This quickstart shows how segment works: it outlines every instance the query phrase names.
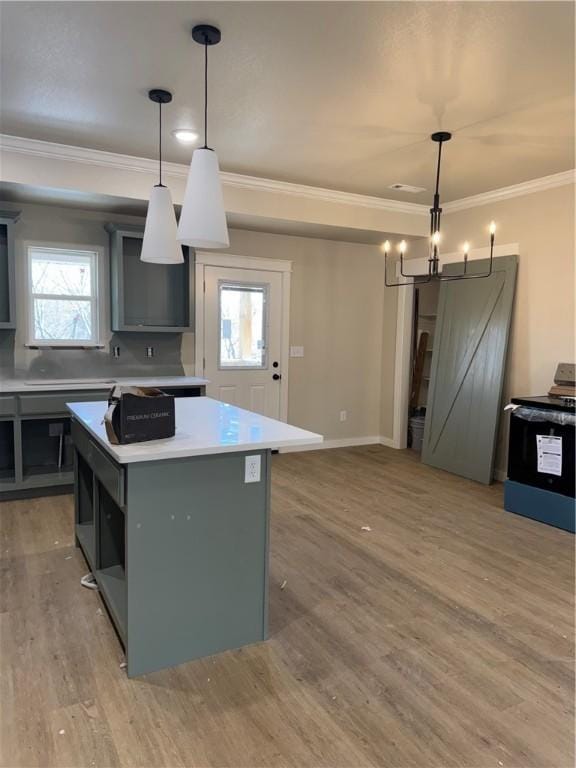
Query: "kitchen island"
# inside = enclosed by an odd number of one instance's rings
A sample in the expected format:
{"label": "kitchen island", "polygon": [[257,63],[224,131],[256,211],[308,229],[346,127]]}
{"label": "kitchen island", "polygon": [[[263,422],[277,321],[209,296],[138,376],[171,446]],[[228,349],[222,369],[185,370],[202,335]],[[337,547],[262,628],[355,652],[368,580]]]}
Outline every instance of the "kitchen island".
{"label": "kitchen island", "polygon": [[174,438],[121,446],[109,443],[103,423],[106,402],[70,403],[74,454],[76,540],[96,578],[102,597],[126,651],[127,671],[131,677],[265,639],[267,631],[268,530],[270,506],[271,449],[319,444],[321,436],[206,397],[176,399],[176,433]]}

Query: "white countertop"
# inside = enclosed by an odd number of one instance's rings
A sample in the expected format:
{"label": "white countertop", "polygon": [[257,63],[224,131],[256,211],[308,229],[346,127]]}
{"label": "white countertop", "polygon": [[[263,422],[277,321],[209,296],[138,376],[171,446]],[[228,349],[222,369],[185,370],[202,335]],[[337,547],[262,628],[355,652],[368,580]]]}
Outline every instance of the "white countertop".
{"label": "white countertop", "polygon": [[127,445],[113,445],[107,440],[103,419],[108,405],[104,402],[80,403],[68,404],[68,408],[74,416],[106,450],[115,460],[121,464],[254,450],[275,449],[292,446],[319,444],[324,440],[322,436],[207,397],[179,398],[175,399],[176,417],[176,435],[171,438]]}
{"label": "white countertop", "polygon": [[0,394],[20,394],[49,391],[102,390],[110,390],[116,383],[123,386],[164,387],[183,387],[208,385],[208,380],[201,378],[186,376],[171,376],[169,377],[136,377],[124,378],[104,377],[92,379],[32,380],[13,379],[0,381]]}

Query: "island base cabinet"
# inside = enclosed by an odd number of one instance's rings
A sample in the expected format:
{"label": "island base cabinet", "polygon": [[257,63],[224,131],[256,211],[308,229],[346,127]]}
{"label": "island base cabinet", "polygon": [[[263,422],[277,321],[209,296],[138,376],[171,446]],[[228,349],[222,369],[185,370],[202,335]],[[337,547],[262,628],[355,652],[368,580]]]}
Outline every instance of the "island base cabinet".
{"label": "island base cabinet", "polygon": [[[268,532],[271,460],[269,450],[221,454],[122,465],[125,486],[122,507],[99,480],[100,466],[91,462],[85,441],[92,438],[83,430],[82,453],[76,452],[75,475],[76,513],[76,537],[97,580],[101,594],[125,648],[128,675],[132,677],[267,639]],[[245,456],[260,455],[261,481],[245,483]]]}
{"label": "island base cabinet", "polygon": [[126,540],[127,630],[126,646],[128,675],[133,676],[264,640],[267,626],[267,576],[270,451],[260,451],[262,471],[260,483],[245,483],[245,453],[223,454],[127,466],[127,535]]}

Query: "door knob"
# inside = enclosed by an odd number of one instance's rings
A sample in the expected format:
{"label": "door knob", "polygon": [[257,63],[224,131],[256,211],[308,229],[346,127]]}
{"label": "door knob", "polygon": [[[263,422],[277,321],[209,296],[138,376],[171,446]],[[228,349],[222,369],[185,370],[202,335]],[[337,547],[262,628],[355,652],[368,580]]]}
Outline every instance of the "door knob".
{"label": "door knob", "polygon": [[272,380],[280,380],[281,378],[281,374],[275,373],[274,373],[272,378],[274,379]]}

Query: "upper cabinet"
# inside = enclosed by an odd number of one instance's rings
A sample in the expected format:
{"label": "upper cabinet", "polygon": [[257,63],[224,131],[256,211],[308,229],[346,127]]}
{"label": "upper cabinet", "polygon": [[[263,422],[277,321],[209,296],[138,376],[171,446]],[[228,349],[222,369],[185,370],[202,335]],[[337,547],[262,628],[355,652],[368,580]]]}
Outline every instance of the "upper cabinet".
{"label": "upper cabinet", "polygon": [[184,263],[180,264],[156,264],[141,262],[140,257],[144,229],[112,224],[105,227],[110,234],[111,276],[111,314],[113,331],[148,332],[185,332],[193,330],[194,311],[192,305],[194,294],[194,258],[188,247],[183,246]]}
{"label": "upper cabinet", "polygon": [[15,267],[14,244],[14,225],[19,217],[19,212],[0,211],[0,329],[14,329],[16,325],[15,302]]}

